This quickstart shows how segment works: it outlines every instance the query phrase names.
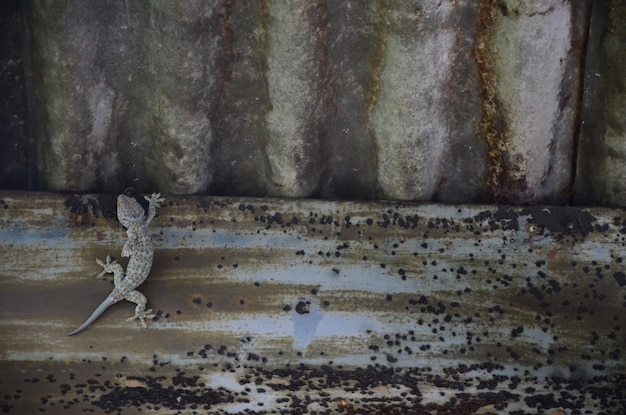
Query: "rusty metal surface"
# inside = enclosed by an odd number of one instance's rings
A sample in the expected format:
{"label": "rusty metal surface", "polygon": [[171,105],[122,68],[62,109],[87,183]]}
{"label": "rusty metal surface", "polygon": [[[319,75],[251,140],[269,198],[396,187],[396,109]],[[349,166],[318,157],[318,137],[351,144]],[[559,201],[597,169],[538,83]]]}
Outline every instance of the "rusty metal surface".
{"label": "rusty metal surface", "polygon": [[448,206],[438,205],[193,197],[170,197],[152,225],[156,259],[148,281],[139,288],[160,316],[147,330],[125,321],[134,308],[129,302],[114,305],[86,331],[75,337],[66,336],[107,296],[113,285],[94,279],[100,270],[94,259],[119,254],[126,234],[115,218],[115,196],[2,192],[0,199],[0,406],[7,413],[70,413],[95,412],[169,414],[260,412],[275,413],[413,413],[422,414],[619,413],[626,404],[624,364],[626,284],[622,261],[626,216],[623,210],[546,207]]}

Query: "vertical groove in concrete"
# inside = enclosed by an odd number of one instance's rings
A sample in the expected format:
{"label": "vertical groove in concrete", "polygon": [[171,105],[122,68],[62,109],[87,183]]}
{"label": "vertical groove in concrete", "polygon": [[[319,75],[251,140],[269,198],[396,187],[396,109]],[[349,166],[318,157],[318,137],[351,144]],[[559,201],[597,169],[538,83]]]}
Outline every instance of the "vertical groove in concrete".
{"label": "vertical groove in concrete", "polygon": [[209,116],[212,96],[215,90],[214,74],[216,67],[216,54],[217,35],[214,28],[216,9],[214,2],[195,4],[160,1],[156,2],[136,3],[136,12],[131,15],[136,20],[131,37],[137,39],[134,50],[129,51],[139,57],[139,65],[128,74],[128,84],[135,84],[133,100],[135,117],[128,120],[127,129],[117,145],[124,149],[126,163],[129,167],[128,180],[148,183],[155,187],[166,188],[173,193],[196,193],[205,191],[211,183],[212,177],[210,148],[213,141],[213,133]]}
{"label": "vertical groove in concrete", "polygon": [[3,29],[0,33],[0,94],[3,98],[3,104],[0,108],[0,189],[28,189],[32,186],[30,177],[28,139],[28,126],[27,93],[25,88],[24,61],[27,60],[22,45],[27,38],[26,34],[22,29],[23,22],[20,15],[18,2],[0,2],[0,25]]}
{"label": "vertical groove in concrete", "polygon": [[326,1],[326,21],[318,18],[323,27],[321,41],[317,51],[324,63],[321,67],[321,78],[326,80],[321,86],[320,90],[326,111],[321,122],[324,139],[317,159],[323,159],[325,163],[315,195],[332,198],[368,199],[375,197],[377,174],[376,168],[377,148],[368,128],[368,81],[371,75],[375,49],[375,34],[373,28],[374,2],[370,2],[368,7],[363,7],[363,3],[358,0]]}
{"label": "vertical groove in concrete", "polygon": [[213,77],[216,86],[209,115],[214,132],[214,139],[211,147],[213,179],[208,191],[213,194],[236,195],[265,195],[268,187],[269,163],[265,151],[268,140],[268,133],[264,114],[269,110],[270,106],[267,79],[267,63],[266,59],[268,44],[267,30],[270,25],[270,19],[267,2],[219,1],[219,10],[215,24],[219,35],[216,48],[217,58],[217,67]]}
{"label": "vertical groove in concrete", "polygon": [[480,135],[485,141],[486,145],[485,182],[493,198],[497,200],[501,197],[503,177],[504,175],[503,156],[508,140],[508,130],[506,116],[499,98],[495,76],[495,62],[492,55],[493,29],[496,16],[495,3],[491,0],[485,0],[480,3],[478,17],[478,31],[474,48],[474,54],[479,76],[479,84],[481,113],[480,128]]}
{"label": "vertical groove in concrete", "polygon": [[626,205],[626,126],[626,49],[624,41],[626,37],[626,3],[617,0],[602,2],[594,2],[591,23],[589,45],[585,77],[585,90],[583,103],[574,199],[577,204],[588,205]]}

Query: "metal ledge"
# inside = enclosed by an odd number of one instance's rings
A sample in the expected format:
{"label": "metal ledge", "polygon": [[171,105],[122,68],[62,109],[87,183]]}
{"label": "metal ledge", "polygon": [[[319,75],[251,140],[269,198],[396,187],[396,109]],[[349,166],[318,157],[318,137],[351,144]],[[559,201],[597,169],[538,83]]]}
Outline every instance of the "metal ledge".
{"label": "metal ledge", "polygon": [[624,210],[595,208],[475,206],[198,197],[170,197],[151,225],[156,258],[149,278],[140,288],[160,317],[146,329],[124,320],[134,312],[132,303],[117,303],[81,335],[67,337],[109,293],[113,284],[94,279],[100,270],[94,259],[119,255],[126,235],[115,217],[114,195],[67,195],[1,191],[0,202],[0,408],[11,413],[77,413],[82,411],[136,413],[268,412],[465,414],[574,413],[617,413],[626,406],[624,347],[626,340],[626,278],[622,263],[626,226]]}

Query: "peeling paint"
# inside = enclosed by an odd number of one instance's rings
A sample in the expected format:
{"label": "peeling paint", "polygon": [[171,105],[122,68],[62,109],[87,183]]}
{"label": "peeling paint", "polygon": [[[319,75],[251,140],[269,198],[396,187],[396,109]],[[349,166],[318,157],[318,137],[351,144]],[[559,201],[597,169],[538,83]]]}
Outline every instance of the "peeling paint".
{"label": "peeling paint", "polygon": [[293,333],[294,349],[303,352],[303,355],[306,356],[305,352],[307,347],[309,346],[315,335],[318,327],[323,318],[319,308],[315,302],[305,298],[299,298],[295,303],[291,312],[293,323]]}
{"label": "peeling paint", "polygon": [[[411,409],[440,414],[491,407],[504,414],[559,411],[598,413],[625,406],[619,387],[624,381],[624,289],[626,285],[621,254],[626,222],[622,210],[554,207],[459,206],[262,199],[170,197],[152,225],[155,256],[152,274],[142,288],[159,317],[147,330],[124,321],[133,312],[130,304],[113,307],[80,337],[67,339],[66,332],[89,311],[92,303],[110,291],[110,284],[94,279],[99,270],[94,260],[119,251],[123,243],[116,220],[101,213],[108,208],[108,197],[84,195],[82,206],[74,196],[3,192],[0,196],[8,208],[0,210],[1,259],[0,276],[0,405],[11,413],[92,409],[110,411],[136,406],[146,410],[157,405],[165,411],[257,412],[368,411],[378,413]],[[30,241],[13,242],[22,234],[9,232],[18,222],[31,231]],[[84,223],[76,225],[73,214],[86,206]],[[55,242],[45,236],[62,231]]]}

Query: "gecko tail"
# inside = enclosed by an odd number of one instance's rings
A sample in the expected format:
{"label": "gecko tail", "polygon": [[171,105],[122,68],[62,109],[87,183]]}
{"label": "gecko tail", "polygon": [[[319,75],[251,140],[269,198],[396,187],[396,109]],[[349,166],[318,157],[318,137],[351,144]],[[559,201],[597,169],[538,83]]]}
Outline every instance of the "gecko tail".
{"label": "gecko tail", "polygon": [[67,335],[70,336],[77,334],[85,329],[90,325],[109,307],[116,302],[111,296],[108,296],[96,309],[88,319],[79,327]]}

